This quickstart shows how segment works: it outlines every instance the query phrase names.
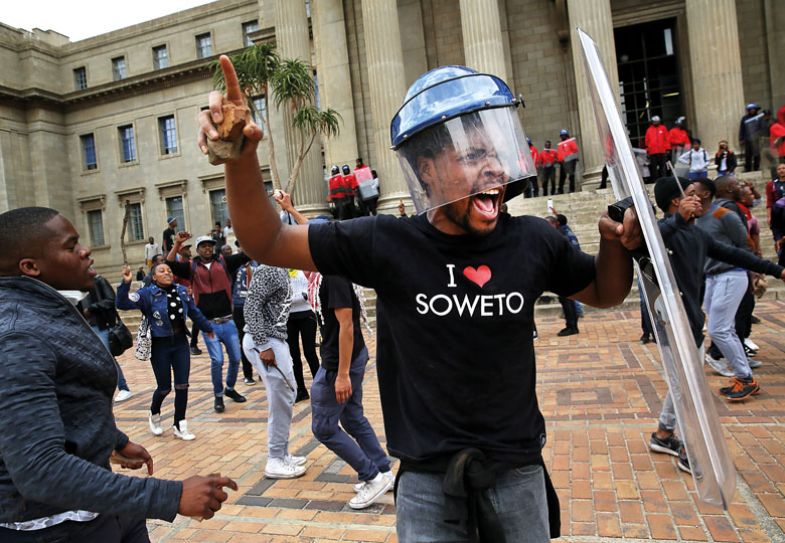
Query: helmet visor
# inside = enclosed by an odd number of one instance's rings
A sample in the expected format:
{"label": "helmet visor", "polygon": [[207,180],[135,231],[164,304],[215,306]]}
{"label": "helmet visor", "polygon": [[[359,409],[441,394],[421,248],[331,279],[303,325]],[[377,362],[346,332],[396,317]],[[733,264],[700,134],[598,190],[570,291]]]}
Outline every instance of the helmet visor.
{"label": "helmet visor", "polygon": [[[468,113],[431,127],[413,136],[396,150],[416,209],[419,213],[481,193],[500,193],[508,183],[535,176],[536,171],[522,127],[514,107],[501,107]],[[501,197],[496,200],[501,205]]]}

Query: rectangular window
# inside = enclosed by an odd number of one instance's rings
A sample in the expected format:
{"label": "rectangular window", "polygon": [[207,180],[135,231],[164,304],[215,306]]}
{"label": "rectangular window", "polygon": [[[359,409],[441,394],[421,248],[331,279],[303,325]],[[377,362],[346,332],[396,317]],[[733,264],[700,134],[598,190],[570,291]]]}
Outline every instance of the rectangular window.
{"label": "rectangular window", "polygon": [[112,65],[113,78],[115,81],[125,79],[127,76],[126,60],[124,56],[122,56],[111,59]]}
{"label": "rectangular window", "polygon": [[152,48],[153,55],[154,69],[158,70],[169,66],[168,51],[166,45],[161,45]]}
{"label": "rectangular window", "polygon": [[220,189],[216,190],[210,191],[210,204],[212,216],[212,223],[219,222],[223,225],[228,217],[228,209],[224,189]]}
{"label": "rectangular window", "polygon": [[81,90],[87,88],[86,67],[80,67],[73,70],[74,78],[75,90]]}
{"label": "rectangular window", "polygon": [[182,196],[166,197],[166,213],[167,217],[172,217],[177,220],[178,230],[187,230],[184,212],[184,204]]}
{"label": "rectangular window", "polygon": [[97,247],[106,245],[103,226],[102,210],[92,210],[86,212],[91,245]]}
{"label": "rectangular window", "polygon": [[212,55],[212,41],[210,33],[205,33],[196,36],[195,39],[196,40],[197,58],[204,58],[208,57]]}
{"label": "rectangular window", "polygon": [[259,30],[258,20],[254,20],[248,22],[242,23],[243,38],[244,46],[249,47],[253,45],[253,41],[251,39],[249,35]]}
{"label": "rectangular window", "polygon": [[176,124],[174,115],[170,115],[163,117],[159,117],[158,120],[160,144],[160,151],[162,155],[168,155],[177,153],[177,137]]}
{"label": "rectangular window", "polygon": [[118,134],[120,143],[121,161],[125,163],[133,162],[137,160],[136,148],[135,143],[133,125],[126,125],[118,127]]}
{"label": "rectangular window", "polygon": [[80,136],[80,140],[82,152],[83,168],[85,170],[93,170],[97,169],[97,161],[94,134],[90,133],[91,134],[85,134]]}
{"label": "rectangular window", "polygon": [[127,229],[127,236],[129,241],[139,241],[145,239],[141,203],[128,203],[129,213],[129,219]]}
{"label": "rectangular window", "polygon": [[263,127],[265,126],[266,110],[266,101],[264,96],[259,96],[252,98],[253,109],[252,116],[254,121],[258,126]]}

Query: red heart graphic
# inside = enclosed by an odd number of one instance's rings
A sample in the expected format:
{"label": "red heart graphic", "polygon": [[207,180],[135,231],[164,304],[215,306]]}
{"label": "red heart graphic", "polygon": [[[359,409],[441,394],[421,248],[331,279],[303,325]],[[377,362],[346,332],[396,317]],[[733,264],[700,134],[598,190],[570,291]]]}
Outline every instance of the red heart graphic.
{"label": "red heart graphic", "polygon": [[491,279],[492,275],[491,269],[486,265],[481,265],[476,269],[470,266],[464,267],[463,273],[467,279],[478,285],[481,288]]}

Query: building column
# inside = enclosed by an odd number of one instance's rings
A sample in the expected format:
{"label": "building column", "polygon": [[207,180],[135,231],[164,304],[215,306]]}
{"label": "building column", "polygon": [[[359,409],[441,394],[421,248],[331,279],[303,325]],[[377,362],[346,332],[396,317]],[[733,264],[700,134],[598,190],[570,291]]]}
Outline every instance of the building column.
{"label": "building column", "polygon": [[693,135],[701,139],[706,148],[713,149],[719,140],[726,139],[738,145],[737,137],[739,120],[744,111],[744,97],[735,0],[692,0],[685,2],[692,76],[696,117],[693,125]]}
{"label": "building column", "polygon": [[461,21],[466,65],[481,72],[496,75],[507,83],[508,77],[505,61],[503,38],[500,19],[498,0],[460,0]]}
{"label": "building column", "polygon": [[[275,29],[277,48],[282,58],[296,58],[311,66],[311,50],[307,15],[304,0],[276,0],[276,25]],[[298,180],[292,197],[295,204],[301,211],[322,212],[326,210],[326,188],[321,160],[321,139],[319,135],[306,156],[299,173]],[[291,125],[293,113],[286,108],[284,111],[286,156],[288,160],[288,170],[291,171],[297,156],[299,136]],[[284,185],[287,181],[281,180]]]}
{"label": "building column", "polygon": [[332,165],[353,164],[358,155],[353,96],[351,90],[351,78],[343,6],[343,0],[320,0],[312,4],[312,20],[316,53],[321,105],[322,109],[333,108],[341,115],[340,133],[336,137],[324,139],[325,154],[325,162],[328,168]]}
{"label": "building column", "polygon": [[568,127],[572,135],[579,129],[578,144],[582,153],[582,162],[583,178],[581,184],[581,189],[595,188],[599,185],[601,172],[604,165],[604,154],[596,124],[589,78],[586,72],[582,50],[575,28],[579,27],[590,35],[597,44],[610,84],[615,90],[617,105],[619,105],[618,74],[610,0],[596,0],[590,3],[583,0],[567,0],[569,27],[573,67],[575,76],[580,127]]}
{"label": "building column", "polygon": [[409,198],[409,192],[395,154],[390,148],[390,122],[402,103],[406,90],[402,49],[396,0],[367,0],[362,2],[362,11],[367,61],[369,92],[371,105],[371,128],[374,152],[373,161],[369,162],[379,175],[381,196],[378,204],[381,210],[392,210],[397,208],[399,198]]}

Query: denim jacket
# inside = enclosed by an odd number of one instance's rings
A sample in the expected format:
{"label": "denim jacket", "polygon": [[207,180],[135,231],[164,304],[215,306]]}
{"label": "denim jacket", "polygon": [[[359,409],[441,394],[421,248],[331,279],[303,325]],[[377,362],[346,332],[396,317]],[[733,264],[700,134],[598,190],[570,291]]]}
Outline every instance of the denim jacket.
{"label": "denim jacket", "polygon": [[[130,283],[123,282],[118,286],[116,301],[117,308],[125,310],[139,309],[148,320],[150,324],[152,337],[168,337],[174,334],[168,317],[166,292],[154,284],[142,288],[134,293],[130,293]],[[212,325],[196,306],[193,299],[187,292],[186,288],[180,285],[175,285],[184,311],[183,318],[191,317],[202,331],[209,333],[213,332]]]}

